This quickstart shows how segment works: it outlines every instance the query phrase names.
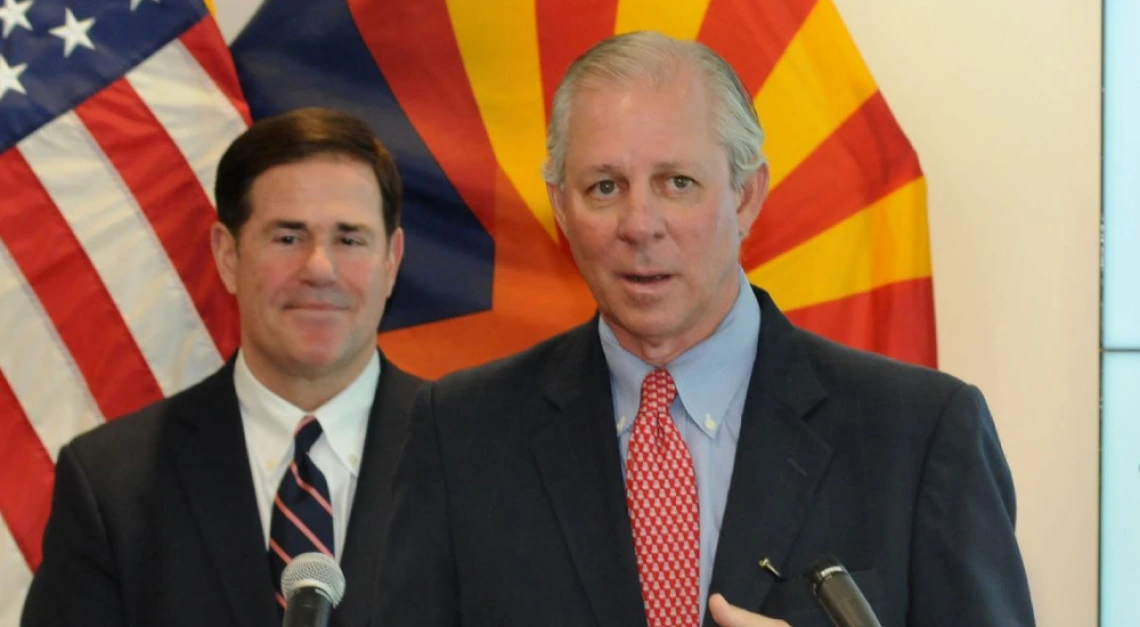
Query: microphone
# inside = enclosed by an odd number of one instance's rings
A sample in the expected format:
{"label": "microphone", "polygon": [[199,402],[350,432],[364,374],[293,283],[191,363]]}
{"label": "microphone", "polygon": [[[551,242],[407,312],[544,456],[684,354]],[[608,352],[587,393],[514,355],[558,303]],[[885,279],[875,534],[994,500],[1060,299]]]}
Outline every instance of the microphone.
{"label": "microphone", "polygon": [[814,565],[809,574],[815,596],[835,627],[882,627],[870,606],[846,569],[835,557],[826,557]]}
{"label": "microphone", "polygon": [[281,580],[281,588],[286,604],[283,627],[327,627],[332,610],[342,600],[346,585],[344,575],[335,560],[321,553],[312,552],[299,555],[288,564],[282,573]]}

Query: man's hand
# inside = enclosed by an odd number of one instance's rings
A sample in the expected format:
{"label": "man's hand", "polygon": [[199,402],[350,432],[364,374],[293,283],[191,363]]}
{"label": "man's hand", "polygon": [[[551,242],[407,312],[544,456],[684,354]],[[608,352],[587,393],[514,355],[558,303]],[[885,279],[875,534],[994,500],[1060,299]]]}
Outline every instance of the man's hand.
{"label": "man's hand", "polygon": [[713,594],[709,600],[709,608],[716,623],[721,627],[790,627],[785,621],[773,619],[749,612],[728,603],[721,594]]}

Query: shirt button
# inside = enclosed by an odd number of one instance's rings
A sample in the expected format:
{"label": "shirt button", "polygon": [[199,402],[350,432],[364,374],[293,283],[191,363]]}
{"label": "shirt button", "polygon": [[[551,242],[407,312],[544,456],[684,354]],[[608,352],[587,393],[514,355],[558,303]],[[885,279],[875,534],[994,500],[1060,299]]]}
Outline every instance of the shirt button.
{"label": "shirt button", "polygon": [[717,422],[712,418],[711,414],[707,414],[705,417],[704,424],[705,428],[709,430],[714,430],[717,426]]}
{"label": "shirt button", "polygon": [[354,468],[358,466],[360,461],[358,456],[356,455],[350,455],[349,458],[349,462]]}
{"label": "shirt button", "polygon": [[619,434],[623,431],[626,424],[627,417],[623,416],[620,416],[617,425],[616,429]]}
{"label": "shirt button", "polygon": [[267,472],[271,472],[276,469],[276,464],[273,462],[266,462],[265,464],[265,468]]}

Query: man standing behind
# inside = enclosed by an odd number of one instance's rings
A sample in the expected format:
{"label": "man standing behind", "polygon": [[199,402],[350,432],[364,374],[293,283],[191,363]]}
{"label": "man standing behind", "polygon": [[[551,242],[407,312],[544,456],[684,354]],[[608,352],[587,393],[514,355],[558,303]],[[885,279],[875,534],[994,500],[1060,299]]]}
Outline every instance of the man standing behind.
{"label": "man standing behind", "polygon": [[403,257],[404,236],[399,224],[402,187],[392,158],[363,122],[332,110],[306,109],[259,121],[233,142],[219,164],[216,191],[219,221],[211,232],[212,252],[225,285],[237,297],[241,326],[240,350],[220,371],[181,393],[76,438],[59,453],[52,510],[44,540],[44,558],[30,589],[21,623],[24,627],[160,625],[269,627],[280,623],[282,601],[278,588],[281,569],[298,553],[320,551],[336,558],[347,576],[347,594],[332,618],[335,625],[354,627],[367,623],[373,582],[388,516],[391,477],[419,382],[383,358],[375,346],[375,334]]}
{"label": "man standing behind", "polygon": [[767,194],[768,171],[760,149],[763,137],[751,100],[731,68],[706,46],[638,32],[602,41],[571,65],[553,100],[545,175],[554,213],[601,313],[595,320],[506,360],[445,378],[420,393],[394,488],[394,514],[379,580],[376,624],[383,627],[572,626],[821,626],[830,624],[802,578],[784,582],[776,573],[797,576],[829,553],[844,562],[886,627],[1020,627],[1034,624],[1027,584],[1014,533],[1014,489],[989,413],[978,390],[943,374],[842,347],[792,326],[764,291],[748,286],[738,254]]}

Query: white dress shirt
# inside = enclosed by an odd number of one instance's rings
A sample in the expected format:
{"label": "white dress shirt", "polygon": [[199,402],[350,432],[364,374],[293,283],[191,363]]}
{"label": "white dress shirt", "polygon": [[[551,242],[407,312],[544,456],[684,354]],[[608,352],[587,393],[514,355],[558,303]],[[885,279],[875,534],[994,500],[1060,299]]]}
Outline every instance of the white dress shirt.
{"label": "white dress shirt", "polygon": [[349,518],[358,479],[368,422],[380,373],[380,357],[376,352],[362,373],[342,391],[315,411],[306,412],[278,396],[262,384],[253,374],[239,351],[234,370],[234,379],[266,550],[268,550],[272,505],[280,483],[294,455],[293,434],[296,425],[307,415],[314,415],[322,426],[323,434],[310,449],[310,457],[324,475],[329,488],[333,513],[335,558],[341,561]]}

